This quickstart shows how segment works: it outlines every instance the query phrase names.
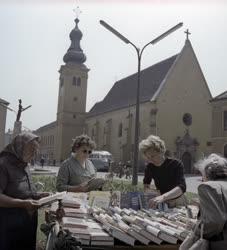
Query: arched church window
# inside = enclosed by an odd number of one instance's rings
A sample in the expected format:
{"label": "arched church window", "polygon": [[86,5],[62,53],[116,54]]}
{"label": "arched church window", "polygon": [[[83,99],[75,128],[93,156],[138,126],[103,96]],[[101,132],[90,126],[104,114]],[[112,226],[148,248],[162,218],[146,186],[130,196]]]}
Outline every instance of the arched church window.
{"label": "arched church window", "polygon": [[123,127],[122,123],[120,123],[118,129],[118,137],[122,137],[122,133]]}
{"label": "arched church window", "polygon": [[227,143],[224,147],[224,157],[227,158]]}
{"label": "arched church window", "polygon": [[73,113],[73,118],[76,119],[76,115],[74,114]]}
{"label": "arched church window", "polygon": [[77,86],[81,86],[81,78],[79,76],[77,79]]}
{"label": "arched church window", "polygon": [[77,82],[77,78],[75,77],[73,77],[72,85],[75,85],[76,87]]}
{"label": "arched church window", "polygon": [[81,84],[81,78],[79,76],[77,79],[77,86],[80,86]]}

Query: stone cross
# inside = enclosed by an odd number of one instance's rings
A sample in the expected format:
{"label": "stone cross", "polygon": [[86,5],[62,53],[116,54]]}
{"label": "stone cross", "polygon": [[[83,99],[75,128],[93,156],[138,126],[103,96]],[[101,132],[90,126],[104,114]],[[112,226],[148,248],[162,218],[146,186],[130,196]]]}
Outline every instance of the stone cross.
{"label": "stone cross", "polygon": [[191,34],[188,29],[184,32],[186,35],[186,40],[188,40],[189,36],[190,34],[191,36]]}

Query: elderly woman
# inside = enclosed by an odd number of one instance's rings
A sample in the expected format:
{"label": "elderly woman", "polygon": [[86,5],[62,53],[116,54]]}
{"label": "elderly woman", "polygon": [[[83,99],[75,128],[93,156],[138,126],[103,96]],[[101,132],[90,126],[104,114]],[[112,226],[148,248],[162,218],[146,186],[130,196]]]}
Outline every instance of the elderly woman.
{"label": "elderly woman", "polygon": [[[199,218],[204,225],[204,238],[209,240],[210,246],[210,250],[227,250],[227,160],[224,158],[216,154],[211,154],[206,158],[198,162],[196,166],[202,174],[203,178],[203,183],[198,186],[198,192],[200,204],[200,209]],[[200,233],[199,230],[195,233],[199,236]]]}
{"label": "elderly woman", "polygon": [[183,166],[182,162],[176,159],[170,158],[165,156],[166,149],[164,141],[157,136],[151,135],[146,139],[139,144],[139,148],[143,155],[143,156],[148,163],[145,169],[144,180],[143,180],[145,192],[149,191],[151,181],[153,179],[156,187],[161,194],[150,200],[150,205],[153,209],[160,203],[167,202],[169,206],[173,207],[179,205],[185,205],[186,201],[183,194],[186,190],[186,185],[184,176],[183,171]]}
{"label": "elderly woman", "polygon": [[39,144],[37,136],[31,133],[26,132],[18,135],[13,139],[12,143],[7,146],[0,154],[0,250],[16,250],[14,249],[32,250],[36,248],[37,213],[37,208],[39,207],[36,200],[48,194],[46,193],[38,194],[35,189],[31,181],[30,173],[28,167],[28,162],[30,162],[36,154]]}
{"label": "elderly woman", "polygon": [[89,190],[88,185],[88,181],[92,179],[92,178],[96,176],[96,171],[92,162],[88,158],[92,151],[96,146],[94,141],[92,141],[90,137],[86,135],[81,135],[76,137],[73,143],[72,148],[72,155],[62,163],[58,173],[56,186],[58,191],[81,192],[86,192]]}

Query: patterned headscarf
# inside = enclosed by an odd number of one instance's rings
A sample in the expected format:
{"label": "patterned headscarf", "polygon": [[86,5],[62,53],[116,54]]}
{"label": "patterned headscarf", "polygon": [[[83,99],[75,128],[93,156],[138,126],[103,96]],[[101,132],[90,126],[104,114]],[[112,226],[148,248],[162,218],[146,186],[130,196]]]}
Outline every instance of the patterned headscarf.
{"label": "patterned headscarf", "polygon": [[19,159],[23,161],[23,155],[24,149],[26,144],[34,140],[35,140],[39,141],[39,137],[36,135],[30,132],[25,132],[18,134],[12,141],[11,143],[7,145],[3,151],[4,152],[9,152],[13,154]]}

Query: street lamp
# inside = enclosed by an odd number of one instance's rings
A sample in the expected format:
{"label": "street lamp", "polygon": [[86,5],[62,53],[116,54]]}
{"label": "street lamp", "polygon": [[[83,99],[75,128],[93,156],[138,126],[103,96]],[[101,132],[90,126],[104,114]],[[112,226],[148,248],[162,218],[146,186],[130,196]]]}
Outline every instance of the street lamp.
{"label": "street lamp", "polygon": [[137,54],[138,62],[137,84],[136,106],[135,127],[134,149],[133,165],[132,184],[133,185],[137,185],[138,181],[138,175],[137,177],[138,169],[138,154],[139,134],[139,114],[140,94],[140,80],[141,64],[141,60],[142,54],[145,48],[149,45],[153,45],[157,43],[164,38],[184,25],[183,24],[182,22],[176,25],[148,43],[140,50],[138,47],[125,37],[112,27],[104,21],[100,19],[100,24],[115,35],[120,39],[127,44],[131,44],[135,49]]}

